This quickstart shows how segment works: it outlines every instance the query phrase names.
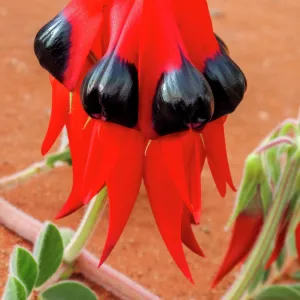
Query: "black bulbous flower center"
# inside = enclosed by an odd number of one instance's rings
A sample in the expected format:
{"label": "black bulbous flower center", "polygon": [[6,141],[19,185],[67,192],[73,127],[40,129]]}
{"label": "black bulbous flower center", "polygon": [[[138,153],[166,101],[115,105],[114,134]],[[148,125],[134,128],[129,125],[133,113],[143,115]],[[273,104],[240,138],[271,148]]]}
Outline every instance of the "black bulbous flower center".
{"label": "black bulbous flower center", "polygon": [[116,55],[110,55],[102,58],[86,76],[81,87],[81,97],[83,108],[92,118],[101,119],[127,127],[132,128],[136,126],[138,119],[138,75],[137,68],[132,64],[124,61]]}
{"label": "black bulbous flower center", "polygon": [[190,128],[197,130],[202,128],[206,123],[210,121],[214,111],[214,101],[212,92],[210,87],[203,75],[182,56],[182,64],[181,68],[162,75],[157,85],[157,88],[152,107],[152,118],[154,130],[160,135],[164,135],[176,132],[187,130]]}
{"label": "black bulbous flower center", "polygon": [[48,23],[39,30],[35,38],[34,43],[34,51],[37,58],[41,66],[51,73],[58,81],[62,82],[63,80],[65,71],[68,65],[71,45],[71,38],[72,28],[70,24],[63,15],[64,14],[60,13]]}

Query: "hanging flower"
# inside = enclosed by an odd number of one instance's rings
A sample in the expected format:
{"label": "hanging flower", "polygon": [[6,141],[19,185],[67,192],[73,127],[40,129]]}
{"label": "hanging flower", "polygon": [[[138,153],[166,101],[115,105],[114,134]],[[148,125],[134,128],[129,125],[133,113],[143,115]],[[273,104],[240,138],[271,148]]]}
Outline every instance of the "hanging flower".
{"label": "hanging flower", "polygon": [[73,164],[73,186],[70,196],[57,217],[63,217],[87,203],[106,185],[108,189],[109,205],[109,229],[100,264],[104,262],[116,244],[125,226],[136,199],[143,178],[155,219],[168,250],[183,273],[192,281],[191,275],[184,255],[182,243],[202,257],[203,253],[198,245],[191,227],[191,222],[199,223],[201,208],[201,173],[206,157],[218,190],[223,197],[226,192],[226,183],[235,190],[231,177],[225,146],[224,125],[228,114],[232,113],[240,103],[246,90],[246,80],[241,70],[229,56],[227,47],[221,39],[214,34],[206,1],[158,0],[72,0],[64,9],[38,32],[34,45],[35,53],[42,67],[50,73],[53,93],[51,118],[42,149],[43,155],[50,149],[65,124],[67,128]]}

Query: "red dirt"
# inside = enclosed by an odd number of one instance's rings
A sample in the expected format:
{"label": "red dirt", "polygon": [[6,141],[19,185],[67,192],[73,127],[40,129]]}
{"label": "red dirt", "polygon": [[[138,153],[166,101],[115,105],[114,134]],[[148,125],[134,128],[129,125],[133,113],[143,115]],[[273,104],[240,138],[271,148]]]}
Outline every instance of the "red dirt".
{"label": "red dirt", "polygon": [[[227,42],[233,57],[246,73],[249,85],[247,95],[242,105],[229,120],[226,127],[229,156],[234,179],[238,184],[245,157],[257,144],[278,122],[287,117],[298,115],[300,87],[298,80],[300,64],[300,25],[299,21],[300,5],[299,0],[276,1],[272,0],[250,1],[242,0],[236,1],[212,0],[208,2],[211,8],[218,9],[219,13],[214,19],[215,31]],[[47,75],[39,66],[33,54],[32,45],[34,35],[41,25],[56,13],[63,5],[62,0],[33,0],[26,2],[16,0],[0,3],[0,88],[1,100],[0,133],[1,138],[0,157],[0,176],[10,174],[41,158],[39,149],[47,127],[50,98],[50,90]],[[233,273],[213,291],[209,292],[209,285],[226,249],[229,233],[224,233],[224,226],[234,204],[234,194],[230,192],[225,199],[221,199],[215,189],[210,173],[206,170],[203,174],[203,211],[202,224],[194,229],[200,243],[206,254],[205,260],[187,252],[187,254],[196,286],[191,285],[182,275],[174,264],[163,243],[155,224],[143,188],[128,224],[120,241],[107,262],[165,299],[219,299],[234,278]],[[42,220],[52,219],[64,202],[70,190],[71,178],[70,169],[66,167],[33,179],[11,191],[2,192],[2,196],[24,211]],[[22,240],[0,227],[0,295],[6,280],[9,255],[14,243],[23,244]],[[99,256],[105,237],[106,215],[88,246],[90,250]],[[82,215],[82,210],[57,223],[74,228]]]}

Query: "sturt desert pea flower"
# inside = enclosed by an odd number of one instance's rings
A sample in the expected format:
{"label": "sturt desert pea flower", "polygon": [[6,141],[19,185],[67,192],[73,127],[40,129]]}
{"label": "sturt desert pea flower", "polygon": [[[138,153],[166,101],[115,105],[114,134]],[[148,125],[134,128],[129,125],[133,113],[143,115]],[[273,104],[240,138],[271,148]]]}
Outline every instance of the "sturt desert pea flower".
{"label": "sturt desert pea flower", "polygon": [[143,178],[153,213],[164,242],[178,266],[188,278],[192,280],[184,254],[182,244],[202,256],[202,251],[198,245],[191,227],[191,214],[195,222],[199,223],[201,207],[201,173],[206,157],[220,195],[225,196],[227,184],[234,189],[227,158],[224,131],[224,124],[228,115],[234,111],[243,98],[246,88],[246,80],[242,71],[229,56],[228,49],[222,40],[214,34],[206,0],[73,0],[55,17],[38,32],[34,44],[35,53],[41,65],[50,73],[53,93],[51,118],[41,153],[47,153],[64,125],[67,127],[73,164],[73,186],[70,196],[57,217],[63,217],[87,203],[106,185],[108,189],[109,205],[109,229],[100,264],[108,257],[123,231],[136,199]]}
{"label": "sturt desert pea flower", "polygon": [[256,241],[262,227],[267,207],[270,204],[271,194],[267,193],[268,187],[268,182],[264,173],[262,161],[260,155],[256,154],[250,154],[246,160],[245,164],[244,173],[241,185],[240,190],[237,196],[236,206],[232,216],[231,221],[234,220],[233,229],[231,238],[228,249],[226,253],[219,269],[216,274],[212,283],[212,289],[238,264],[244,261],[252,249]]}
{"label": "sturt desert pea flower", "polygon": [[[244,174],[237,200],[236,207],[230,221],[235,220],[231,239],[229,247],[221,265],[212,283],[212,287],[215,287],[237,264],[242,263],[246,260],[256,241],[272,204],[274,188],[269,178],[271,174],[263,166],[263,156],[259,154],[255,153],[249,155],[246,161],[245,166]],[[296,208],[300,193],[296,191],[288,202],[282,215],[280,221],[274,241],[274,245],[268,246],[273,248],[264,266],[266,270],[270,269],[271,265],[279,258],[280,254],[283,249],[294,212]],[[300,246],[300,231],[299,226],[295,229],[296,245],[299,254]],[[300,186],[300,173],[297,178],[297,182],[296,186]],[[271,170],[274,170],[273,165]]]}

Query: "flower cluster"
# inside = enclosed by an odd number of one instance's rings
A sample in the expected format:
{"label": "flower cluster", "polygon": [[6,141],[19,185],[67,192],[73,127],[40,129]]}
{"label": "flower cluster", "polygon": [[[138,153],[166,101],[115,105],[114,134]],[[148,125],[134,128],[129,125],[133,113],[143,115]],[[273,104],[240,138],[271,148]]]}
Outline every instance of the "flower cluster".
{"label": "flower cluster", "polygon": [[200,223],[201,203],[201,172],[206,158],[219,193],[224,197],[227,183],[234,190],[227,158],[224,131],[224,124],[228,115],[233,112],[240,103],[246,90],[246,80],[242,71],[230,57],[225,43],[214,33],[206,0],[71,0],[69,4],[37,33],[34,44],[34,50],[39,62],[50,74],[53,95],[51,117],[47,133],[42,146],[42,153],[46,154],[65,125],[67,127],[73,164],[73,186],[69,197],[57,217],[63,217],[87,203],[106,185],[109,199],[109,229],[100,264],[104,262],[116,244],[125,226],[137,197],[142,179],[145,184],[156,223],[168,250],[183,273],[191,280],[191,275],[183,251],[183,244],[199,255],[204,256],[192,232],[191,223]]}
{"label": "flower cluster", "polygon": [[[300,175],[299,168],[300,164],[299,137],[300,130],[299,121],[291,119],[284,122],[279,125],[270,136],[266,138],[258,148],[248,156],[245,163],[244,174],[237,197],[236,206],[229,223],[234,222],[232,234],[230,243],[221,265],[216,275],[212,284],[213,287],[238,264],[247,261],[252,250],[257,247],[259,237],[263,240],[266,238],[263,229],[267,231],[266,227],[269,219],[270,228],[275,232],[266,240],[267,246],[260,254],[262,255],[261,264],[262,269],[269,273],[272,264],[278,260],[284,248],[287,244],[287,237],[292,235],[295,240],[295,247],[300,258],[300,222],[299,218],[300,206],[299,200],[300,192]],[[253,266],[253,274],[259,271]],[[279,215],[276,222],[275,213]],[[283,196],[288,193],[287,199]]]}

